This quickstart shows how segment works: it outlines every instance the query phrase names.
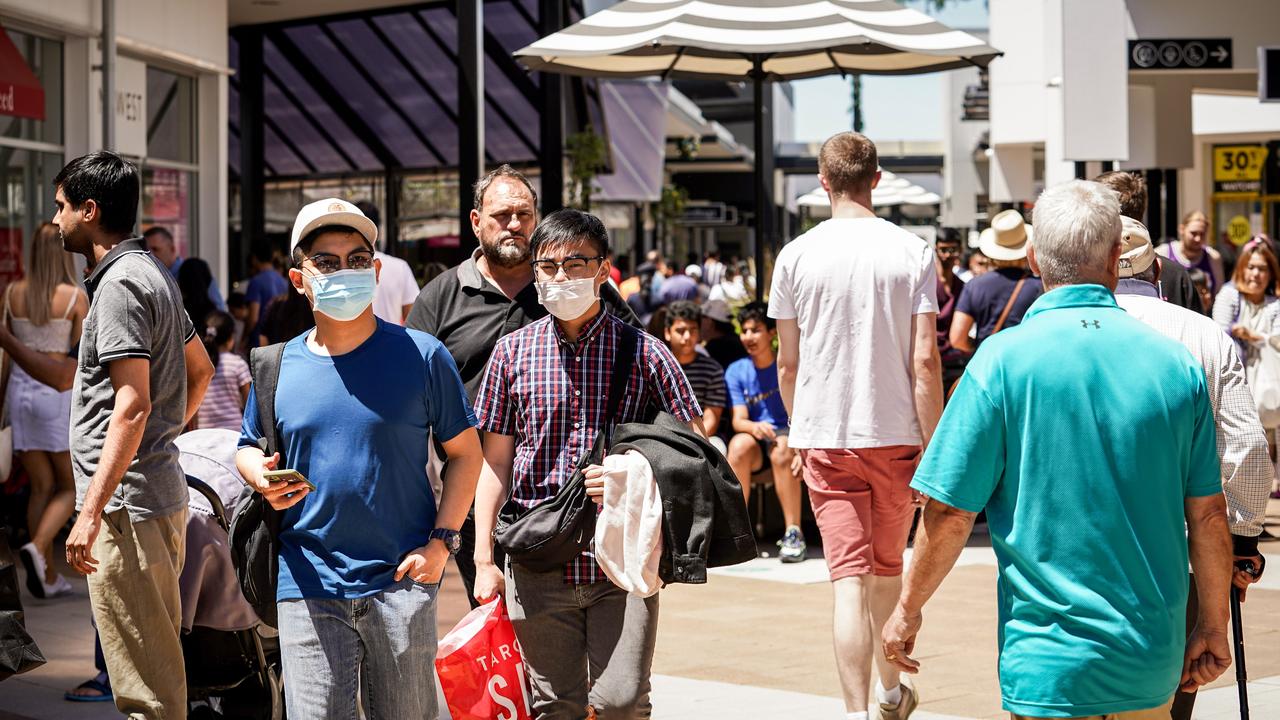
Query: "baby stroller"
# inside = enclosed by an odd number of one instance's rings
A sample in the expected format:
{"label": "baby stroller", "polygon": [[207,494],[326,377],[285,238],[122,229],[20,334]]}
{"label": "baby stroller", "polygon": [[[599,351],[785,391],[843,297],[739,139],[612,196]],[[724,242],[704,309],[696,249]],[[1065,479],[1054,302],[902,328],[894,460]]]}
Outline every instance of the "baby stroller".
{"label": "baby stroller", "polygon": [[233,463],[239,434],[231,430],[203,429],[183,434],[176,441],[190,493],[185,562],[180,581],[182,612],[182,641],[187,679],[190,717],[265,720],[279,720],[285,716],[280,655],[275,631],[262,624],[242,595],[231,562],[228,544],[229,512],[244,486]]}

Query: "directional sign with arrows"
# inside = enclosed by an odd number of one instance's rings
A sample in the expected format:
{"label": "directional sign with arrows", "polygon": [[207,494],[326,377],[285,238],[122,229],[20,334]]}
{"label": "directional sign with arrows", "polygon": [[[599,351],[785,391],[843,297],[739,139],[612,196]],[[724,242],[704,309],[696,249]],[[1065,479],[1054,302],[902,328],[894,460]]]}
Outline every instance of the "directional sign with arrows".
{"label": "directional sign with arrows", "polygon": [[1229,70],[1233,68],[1232,38],[1165,38],[1161,39],[1141,39],[1128,41],[1128,69],[1142,71],[1175,70]]}

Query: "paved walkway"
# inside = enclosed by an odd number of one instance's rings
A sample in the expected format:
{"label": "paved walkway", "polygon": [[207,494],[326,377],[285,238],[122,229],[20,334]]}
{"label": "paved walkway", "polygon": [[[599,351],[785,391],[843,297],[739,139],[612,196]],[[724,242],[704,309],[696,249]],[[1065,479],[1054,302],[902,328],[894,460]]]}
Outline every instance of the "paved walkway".
{"label": "paved walkway", "polygon": [[[841,718],[843,714],[830,641],[831,594],[824,563],[817,557],[788,567],[768,558],[714,572],[708,585],[674,586],[663,591],[653,693],[656,720],[753,720],[757,718]],[[916,681],[923,699],[915,720],[971,720],[1008,717],[1000,708],[995,662],[996,624],[994,554],[978,535],[928,607],[917,653],[924,666]],[[50,661],[38,670],[0,683],[0,720],[54,719],[85,720],[120,717],[109,704],[69,704],[61,693],[92,675],[92,630],[84,580],[75,578],[75,595],[45,602],[24,596],[29,628]],[[1280,606],[1280,541],[1263,544],[1273,570],[1249,595],[1245,615],[1252,718],[1280,718]],[[1199,720],[1224,720],[1239,717],[1232,672],[1202,693],[1194,716]],[[442,634],[468,610],[459,581],[450,576],[442,592],[439,616]],[[1280,532],[1280,502],[1273,502],[1273,531]]]}

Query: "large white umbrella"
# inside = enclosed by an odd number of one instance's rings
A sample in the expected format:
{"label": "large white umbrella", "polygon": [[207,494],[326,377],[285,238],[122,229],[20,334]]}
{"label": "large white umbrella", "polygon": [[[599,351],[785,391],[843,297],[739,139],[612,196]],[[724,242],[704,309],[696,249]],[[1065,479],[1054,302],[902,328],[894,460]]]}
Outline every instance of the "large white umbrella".
{"label": "large white umbrella", "polygon": [[[872,206],[877,207],[885,207],[905,205],[927,206],[940,204],[941,197],[934,193],[886,170],[881,170],[881,179],[872,192]],[[819,187],[797,198],[797,205],[818,208],[830,208],[830,200],[826,191]]]}
{"label": "large white umbrella", "polygon": [[532,70],[605,77],[677,77],[730,80],[753,79],[755,108],[755,165],[757,290],[764,292],[764,246],[773,244],[773,172],[772,123],[764,119],[767,80],[789,80],[835,73],[890,74],[917,74],[973,65],[984,68],[999,53],[975,36],[949,28],[918,11],[905,8],[889,0],[625,0],[515,52],[517,59]]}

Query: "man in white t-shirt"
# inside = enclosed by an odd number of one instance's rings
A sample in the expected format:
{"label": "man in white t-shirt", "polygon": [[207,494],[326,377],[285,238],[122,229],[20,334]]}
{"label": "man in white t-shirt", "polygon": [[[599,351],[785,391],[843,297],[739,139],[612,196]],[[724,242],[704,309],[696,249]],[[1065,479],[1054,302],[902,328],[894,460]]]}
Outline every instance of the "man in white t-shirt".
{"label": "man in white t-shirt", "polygon": [[831,200],[832,217],[781,249],[775,264],[769,314],[778,320],[780,390],[791,418],[790,445],[802,453],[804,473],[832,580],[835,599],[834,642],[848,720],[868,718],[868,691],[873,655],[877,672],[878,718],[904,720],[919,704],[915,689],[900,681],[899,671],[882,656],[878,639],[901,591],[902,559],[914,510],[910,479],[942,412],[941,364],[936,341],[936,272],[933,252],[927,242],[874,215],[870,195],[880,176],[875,145],[860,133],[844,132],[827,139],[819,154],[819,177]]}
{"label": "man in white t-shirt", "polygon": [[[421,289],[409,264],[403,260],[385,253],[385,239],[380,233],[375,258],[381,261],[381,270],[373,307],[375,317],[402,326]],[[378,207],[367,201],[361,201],[355,204],[375,225],[380,226],[380,215]]]}

